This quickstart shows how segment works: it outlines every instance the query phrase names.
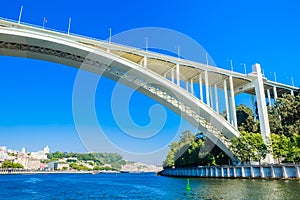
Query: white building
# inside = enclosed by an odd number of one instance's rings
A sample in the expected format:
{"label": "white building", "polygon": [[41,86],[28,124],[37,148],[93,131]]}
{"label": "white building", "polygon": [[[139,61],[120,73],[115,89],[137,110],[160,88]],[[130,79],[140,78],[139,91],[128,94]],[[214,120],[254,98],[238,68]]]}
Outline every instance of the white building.
{"label": "white building", "polygon": [[50,150],[48,146],[46,146],[42,151],[32,152],[30,154],[32,158],[36,159],[43,160],[47,159],[47,155],[46,154],[50,152]]}

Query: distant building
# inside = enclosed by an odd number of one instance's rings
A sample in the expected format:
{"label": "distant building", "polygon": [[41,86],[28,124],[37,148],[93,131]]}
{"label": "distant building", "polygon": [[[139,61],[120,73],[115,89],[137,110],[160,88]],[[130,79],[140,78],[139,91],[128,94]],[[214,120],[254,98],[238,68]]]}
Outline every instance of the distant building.
{"label": "distant building", "polygon": [[21,150],[22,155],[23,154],[26,154],[26,150],[24,146]]}
{"label": "distant building", "polygon": [[66,170],[69,170],[70,167],[69,164],[63,163],[58,163],[57,166],[57,170],[63,170],[64,167]]}
{"label": "distant building", "polygon": [[47,153],[51,152],[50,151],[49,147],[47,145],[42,151],[32,152],[30,154],[32,158],[42,160],[46,160],[47,158]]}
{"label": "distant building", "polygon": [[48,163],[48,164],[46,169],[50,171],[52,171],[57,170],[58,164],[57,162],[52,162]]}
{"label": "distant building", "polygon": [[36,170],[40,168],[40,164],[41,164],[39,159],[31,158],[27,156],[21,156],[17,157],[14,161],[16,163],[18,163],[24,166],[24,169],[29,169]]}
{"label": "distant building", "polygon": [[43,152],[44,150],[44,154],[46,154],[50,153],[50,147],[49,149],[48,145],[44,148]]}

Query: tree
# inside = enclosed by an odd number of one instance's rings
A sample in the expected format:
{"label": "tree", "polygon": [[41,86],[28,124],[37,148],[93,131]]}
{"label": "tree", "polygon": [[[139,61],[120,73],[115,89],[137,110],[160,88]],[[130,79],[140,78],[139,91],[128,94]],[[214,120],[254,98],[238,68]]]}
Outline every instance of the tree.
{"label": "tree", "polygon": [[259,162],[266,157],[267,153],[269,153],[269,146],[265,144],[260,133],[255,133],[243,131],[241,131],[240,137],[236,137],[232,139],[232,143],[230,147],[231,151],[232,151],[236,158],[240,159],[242,162],[249,161],[259,161]]}
{"label": "tree", "polygon": [[269,108],[269,117],[271,132],[274,133],[279,134],[283,134],[289,137],[293,134],[295,133],[299,135],[300,133],[300,95],[294,96],[289,94],[287,95],[285,94],[281,97],[277,98],[275,103],[274,104],[270,110]]}
{"label": "tree", "polygon": [[254,120],[254,115],[251,109],[245,105],[244,106],[243,104],[236,107],[237,121],[238,129],[241,131],[254,132],[258,132],[260,131],[259,127],[259,123]]}
{"label": "tree", "polygon": [[4,161],[1,166],[3,168],[16,168],[23,169],[24,167],[22,164],[18,163],[14,163],[10,161]]}

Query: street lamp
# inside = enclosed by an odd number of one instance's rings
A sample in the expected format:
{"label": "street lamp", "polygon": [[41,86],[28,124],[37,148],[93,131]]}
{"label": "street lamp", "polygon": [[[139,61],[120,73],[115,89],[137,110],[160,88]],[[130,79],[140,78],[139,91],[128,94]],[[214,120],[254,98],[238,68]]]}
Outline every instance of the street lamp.
{"label": "street lamp", "polygon": [[226,60],[230,62],[231,71],[233,71],[233,67],[232,60]]}

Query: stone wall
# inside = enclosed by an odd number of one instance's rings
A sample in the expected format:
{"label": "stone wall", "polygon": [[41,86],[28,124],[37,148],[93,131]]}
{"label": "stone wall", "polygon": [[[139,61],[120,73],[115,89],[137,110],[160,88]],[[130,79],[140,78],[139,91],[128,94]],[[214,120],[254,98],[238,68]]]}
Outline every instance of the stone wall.
{"label": "stone wall", "polygon": [[232,178],[256,178],[277,179],[300,178],[300,165],[257,165],[255,166],[228,166],[216,167],[202,166],[187,168],[173,168],[165,169],[159,174],[165,176],[186,177],[209,177]]}

